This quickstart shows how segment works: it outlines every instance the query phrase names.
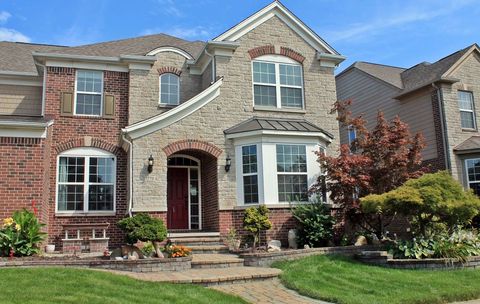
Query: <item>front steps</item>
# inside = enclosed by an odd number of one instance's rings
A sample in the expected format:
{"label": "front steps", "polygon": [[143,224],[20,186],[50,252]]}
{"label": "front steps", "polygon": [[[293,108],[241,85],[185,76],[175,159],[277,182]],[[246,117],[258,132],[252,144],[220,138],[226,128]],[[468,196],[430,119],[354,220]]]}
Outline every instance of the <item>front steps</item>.
{"label": "front steps", "polygon": [[244,266],[244,260],[240,258],[236,255],[230,254],[194,254],[191,264],[193,269],[204,269],[219,268],[240,267]]}
{"label": "front steps", "polygon": [[224,253],[228,253],[228,247],[224,245],[220,237],[220,232],[182,232],[180,233],[169,233],[168,236],[172,243],[185,246],[192,249],[192,254],[203,254]]}

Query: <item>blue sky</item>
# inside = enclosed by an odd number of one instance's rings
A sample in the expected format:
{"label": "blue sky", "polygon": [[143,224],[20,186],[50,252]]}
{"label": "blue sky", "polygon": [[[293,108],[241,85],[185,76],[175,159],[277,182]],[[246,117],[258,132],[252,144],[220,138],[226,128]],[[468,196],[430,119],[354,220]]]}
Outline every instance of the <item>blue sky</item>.
{"label": "blue sky", "polygon": [[[349,59],[341,65],[339,71],[358,60],[407,67],[423,61],[433,61],[475,42],[480,43],[480,0],[387,0],[283,0],[285,5],[343,55]],[[162,32],[190,40],[210,40],[238,22],[271,2],[267,0],[141,0],[134,1],[118,0],[0,0],[0,40],[4,40],[67,45],[78,45],[131,37]]]}

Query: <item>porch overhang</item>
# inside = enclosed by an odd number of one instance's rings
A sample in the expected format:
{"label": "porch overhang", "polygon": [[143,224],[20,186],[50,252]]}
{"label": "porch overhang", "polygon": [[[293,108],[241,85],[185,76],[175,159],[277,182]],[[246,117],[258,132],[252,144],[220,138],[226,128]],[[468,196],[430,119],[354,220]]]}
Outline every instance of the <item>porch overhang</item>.
{"label": "porch overhang", "polygon": [[472,136],[457,146],[453,149],[454,153],[459,155],[462,154],[466,154],[479,153],[480,151],[480,136]]}

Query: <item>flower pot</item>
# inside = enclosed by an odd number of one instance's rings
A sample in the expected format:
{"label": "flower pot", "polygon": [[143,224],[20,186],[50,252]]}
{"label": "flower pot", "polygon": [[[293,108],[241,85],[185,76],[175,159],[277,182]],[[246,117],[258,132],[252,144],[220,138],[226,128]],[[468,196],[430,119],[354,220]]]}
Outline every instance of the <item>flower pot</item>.
{"label": "flower pot", "polygon": [[49,244],[45,246],[45,252],[48,253],[54,253],[55,251],[55,245],[53,244]]}

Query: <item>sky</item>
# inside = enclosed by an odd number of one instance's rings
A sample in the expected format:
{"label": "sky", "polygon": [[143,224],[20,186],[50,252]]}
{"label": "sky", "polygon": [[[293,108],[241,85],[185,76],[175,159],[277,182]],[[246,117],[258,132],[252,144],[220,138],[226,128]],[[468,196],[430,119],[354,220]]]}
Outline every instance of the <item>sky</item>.
{"label": "sky", "polygon": [[[474,43],[480,43],[480,0],[301,0],[283,0],[282,3],[347,59],[336,71],[341,71],[357,60],[404,67],[409,67],[423,61],[433,62],[447,55]],[[0,0],[0,40],[15,41],[73,46],[158,33],[164,33],[190,40],[210,40],[270,3],[269,0],[70,0]]]}

